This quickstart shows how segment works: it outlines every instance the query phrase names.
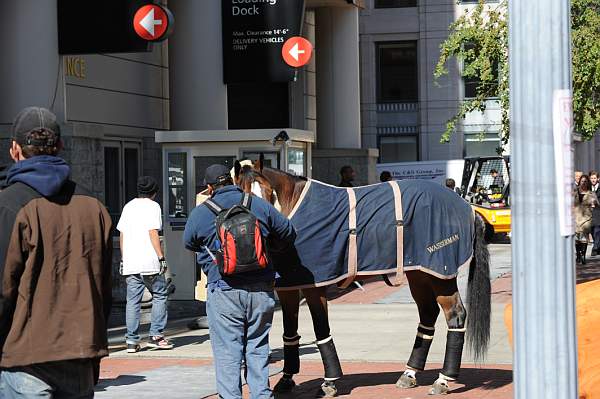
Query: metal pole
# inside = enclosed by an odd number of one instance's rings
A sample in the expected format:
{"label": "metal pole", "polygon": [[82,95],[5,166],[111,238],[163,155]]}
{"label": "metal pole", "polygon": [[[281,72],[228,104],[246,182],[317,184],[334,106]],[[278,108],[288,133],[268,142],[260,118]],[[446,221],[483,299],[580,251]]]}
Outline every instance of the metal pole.
{"label": "metal pole", "polygon": [[[572,236],[561,236],[559,225],[559,194],[556,184],[555,159],[553,136],[553,97],[557,90],[571,89],[570,56],[570,0],[509,0],[509,29],[511,148],[512,177],[511,181],[513,237],[512,259],[513,269],[514,397],[518,399],[577,398],[577,351],[574,303],[574,290],[575,284],[573,250],[574,245]],[[570,213],[565,205],[566,216],[568,221]],[[566,165],[568,171],[573,165]]]}

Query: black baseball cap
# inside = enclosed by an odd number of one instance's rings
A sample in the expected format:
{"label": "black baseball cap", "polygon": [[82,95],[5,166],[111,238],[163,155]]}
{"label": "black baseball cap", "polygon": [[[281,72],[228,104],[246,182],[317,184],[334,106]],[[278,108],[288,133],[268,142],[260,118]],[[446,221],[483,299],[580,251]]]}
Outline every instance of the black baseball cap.
{"label": "black baseball cap", "polygon": [[[12,128],[12,139],[20,145],[50,146],[56,145],[60,139],[60,128],[55,114],[46,108],[36,107],[28,107],[20,111],[14,121]],[[33,138],[31,133],[36,131],[41,132],[47,132],[42,138]]]}
{"label": "black baseball cap", "polygon": [[228,179],[231,179],[230,170],[229,168],[223,165],[219,164],[213,164],[206,169],[204,181],[204,185],[214,185],[218,183],[221,183]]}

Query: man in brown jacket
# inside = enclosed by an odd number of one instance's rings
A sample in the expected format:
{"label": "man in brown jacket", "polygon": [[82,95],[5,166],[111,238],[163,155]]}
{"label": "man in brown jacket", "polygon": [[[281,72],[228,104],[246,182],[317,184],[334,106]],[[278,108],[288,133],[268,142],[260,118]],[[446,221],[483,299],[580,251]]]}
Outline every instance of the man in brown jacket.
{"label": "man in brown jacket", "polygon": [[62,147],[59,126],[53,113],[43,108],[29,107],[20,112],[13,125],[10,154],[15,163],[7,172],[6,187],[0,193],[0,398],[93,398],[93,388],[98,378],[100,358],[108,355],[107,346],[107,320],[110,312],[111,296],[111,218],[103,205],[86,191],[69,179],[70,169],[66,162],[56,155]]}

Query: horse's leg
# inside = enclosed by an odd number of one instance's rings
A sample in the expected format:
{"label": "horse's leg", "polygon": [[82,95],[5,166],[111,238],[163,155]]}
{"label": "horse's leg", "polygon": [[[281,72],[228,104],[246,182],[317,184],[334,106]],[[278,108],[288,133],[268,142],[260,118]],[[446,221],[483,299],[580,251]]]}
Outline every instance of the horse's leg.
{"label": "horse's leg", "polygon": [[433,288],[436,298],[444,313],[448,328],[445,356],[442,371],[430,390],[430,394],[444,394],[449,391],[448,382],[453,381],[458,377],[461,365],[463,347],[465,338],[465,324],[467,313],[460,296],[457,285],[456,278],[449,280],[443,280],[430,276]]}
{"label": "horse's leg", "polygon": [[290,291],[278,291],[278,295],[282,311],[284,332],[283,337],[284,345],[283,349],[284,355],[284,361],[283,376],[275,386],[274,389],[275,392],[290,392],[296,384],[293,380],[293,375],[298,373],[300,365],[299,352],[299,345],[300,337],[298,334],[298,316],[300,299],[299,290],[292,290]]}
{"label": "horse's leg", "polygon": [[412,388],[417,386],[416,372],[424,370],[427,358],[433,338],[435,330],[435,323],[440,311],[428,275],[418,271],[408,271],[406,274],[411,294],[417,305],[418,309],[420,322],[417,329],[417,333],[412,351],[406,369],[396,384],[400,388]]}
{"label": "horse's leg", "polygon": [[318,348],[324,365],[325,375],[324,381],[320,389],[317,394],[317,397],[334,397],[337,393],[337,389],[335,385],[335,380],[341,378],[343,374],[341,366],[333,340],[330,334],[326,293],[326,287],[324,287],[306,289],[302,291],[309,307],[311,315]]}

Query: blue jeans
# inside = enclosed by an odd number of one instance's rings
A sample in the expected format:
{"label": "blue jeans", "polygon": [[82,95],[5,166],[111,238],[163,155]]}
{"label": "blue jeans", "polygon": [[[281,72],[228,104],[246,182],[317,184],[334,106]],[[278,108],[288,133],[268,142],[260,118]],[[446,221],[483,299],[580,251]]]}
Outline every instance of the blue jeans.
{"label": "blue jeans", "polygon": [[600,225],[597,225],[592,227],[593,240],[594,240],[593,246],[593,250],[600,251]]}
{"label": "blue jeans", "polygon": [[251,399],[264,399],[274,397],[269,386],[269,349],[268,338],[272,323],[275,303],[272,283],[258,283],[242,288],[234,288],[213,284],[209,285],[207,304],[207,310],[210,332],[210,336],[216,370],[217,390],[221,399],[242,399],[242,384],[241,375],[242,359],[246,360],[246,372],[245,377],[250,389]]}
{"label": "blue jeans", "polygon": [[93,389],[96,381],[98,369],[98,359],[80,359],[45,363],[9,369],[3,369],[0,373],[0,398],[5,399],[84,399],[95,397]]}
{"label": "blue jeans", "polygon": [[140,342],[139,328],[140,322],[141,302],[146,285],[152,294],[152,304],[150,336],[163,336],[167,321],[167,309],[168,289],[166,280],[163,274],[147,275],[134,274],[126,276],[127,290],[126,321],[127,329],[126,340],[127,344],[136,344]]}

